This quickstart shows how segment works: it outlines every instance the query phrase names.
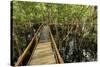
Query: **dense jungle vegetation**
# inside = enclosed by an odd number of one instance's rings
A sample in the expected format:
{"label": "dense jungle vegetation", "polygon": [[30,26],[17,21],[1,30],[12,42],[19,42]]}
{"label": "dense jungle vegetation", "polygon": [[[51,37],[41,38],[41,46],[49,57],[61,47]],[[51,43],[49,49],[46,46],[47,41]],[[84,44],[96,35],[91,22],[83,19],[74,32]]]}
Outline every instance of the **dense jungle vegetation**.
{"label": "dense jungle vegetation", "polygon": [[[12,1],[11,4],[12,16],[11,14],[12,26],[12,61],[12,65],[14,65],[18,59],[18,58],[23,52],[31,40],[34,35],[41,24],[46,23],[44,24],[49,24],[50,27],[55,40],[60,53],[65,63],[78,62],[92,61],[96,61],[97,59],[97,8],[96,6],[88,5],[81,5],[69,4],[65,4],[47,3],[42,3],[32,2],[16,1]],[[29,55],[31,54],[32,50],[30,50]],[[28,57],[25,59],[29,59],[29,57]]]}

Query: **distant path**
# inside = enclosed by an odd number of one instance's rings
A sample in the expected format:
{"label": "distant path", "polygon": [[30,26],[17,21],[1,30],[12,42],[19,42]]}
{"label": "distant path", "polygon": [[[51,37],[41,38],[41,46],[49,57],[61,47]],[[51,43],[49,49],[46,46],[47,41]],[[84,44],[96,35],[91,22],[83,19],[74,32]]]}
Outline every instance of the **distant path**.
{"label": "distant path", "polygon": [[40,34],[40,42],[43,41],[49,41],[50,37],[49,36],[49,29],[47,25],[44,25],[44,26]]}

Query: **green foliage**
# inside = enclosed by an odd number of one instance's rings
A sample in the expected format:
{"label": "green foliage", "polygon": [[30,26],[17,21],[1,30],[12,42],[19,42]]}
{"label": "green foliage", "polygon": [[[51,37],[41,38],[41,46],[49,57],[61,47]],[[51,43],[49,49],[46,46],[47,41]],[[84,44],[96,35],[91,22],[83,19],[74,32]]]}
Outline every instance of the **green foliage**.
{"label": "green foliage", "polygon": [[[85,26],[84,24],[85,31],[83,32],[87,32],[87,33],[83,34],[86,35],[88,35],[88,33],[89,30],[87,29],[90,29],[94,26],[89,27],[91,26],[89,26],[91,23],[96,24],[96,11],[95,7],[97,6],[82,5],[78,5],[66,4],[59,4],[43,3],[38,3],[34,2],[36,3],[30,2],[16,1],[12,1],[13,5],[13,13],[12,17],[13,21],[13,32],[16,36],[20,35],[18,34],[22,32],[23,34],[25,30],[29,30],[31,27],[32,23],[45,23],[43,22],[50,23],[59,23],[63,24],[70,23],[79,23],[86,24]],[[87,25],[88,23],[88,27]]]}
{"label": "green foliage", "polygon": [[[67,4],[69,5],[63,4],[56,4],[46,3],[48,4],[44,3],[39,3],[27,2],[17,1],[13,1],[13,18],[16,22],[20,23],[24,22],[22,23],[28,23],[26,22],[33,21],[35,23],[42,22],[46,21],[47,18],[48,20],[47,16],[48,18],[49,16],[49,20],[53,21],[51,22],[52,24],[54,20],[58,20],[56,21],[57,23],[61,22],[59,23],[65,22],[63,23],[73,22],[73,23],[77,22],[81,22],[85,21],[83,22],[87,23],[89,22],[86,22],[87,18],[91,16],[92,16],[93,12],[93,10],[94,6],[90,6],[86,5],[88,6],[80,5],[75,5]],[[43,20],[44,18],[45,20]]]}

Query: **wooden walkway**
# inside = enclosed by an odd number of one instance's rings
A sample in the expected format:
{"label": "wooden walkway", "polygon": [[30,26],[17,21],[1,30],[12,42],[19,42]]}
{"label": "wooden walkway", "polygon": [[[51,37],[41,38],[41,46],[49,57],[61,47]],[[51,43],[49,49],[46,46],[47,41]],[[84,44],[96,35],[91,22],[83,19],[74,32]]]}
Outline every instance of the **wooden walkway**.
{"label": "wooden walkway", "polygon": [[[36,40],[36,43],[30,58],[27,64],[27,65],[31,65],[44,64],[53,64],[60,63],[64,63],[61,57],[58,48],[57,50],[57,46],[54,40],[53,36],[49,27],[49,26],[46,25],[46,26],[41,25],[35,34],[35,36],[34,36],[29,44],[22,54],[18,59],[18,60],[15,65],[16,66],[21,65],[21,64],[26,56],[29,50],[32,46],[33,41]],[[42,33],[39,33],[40,32]]]}
{"label": "wooden walkway", "polygon": [[[52,64],[56,63],[56,60],[54,56],[54,52],[52,47],[51,44],[50,37],[49,30],[48,26],[44,26],[40,34],[40,37],[39,42],[33,51],[28,63],[28,65],[39,64]],[[34,52],[34,50],[35,50],[35,51]]]}
{"label": "wooden walkway", "polygon": [[36,48],[34,52],[33,50],[33,52],[30,59],[28,63],[28,65],[39,64],[55,64],[56,62],[54,55],[54,53],[52,49],[51,42],[45,42],[43,43],[38,43],[37,47]]}

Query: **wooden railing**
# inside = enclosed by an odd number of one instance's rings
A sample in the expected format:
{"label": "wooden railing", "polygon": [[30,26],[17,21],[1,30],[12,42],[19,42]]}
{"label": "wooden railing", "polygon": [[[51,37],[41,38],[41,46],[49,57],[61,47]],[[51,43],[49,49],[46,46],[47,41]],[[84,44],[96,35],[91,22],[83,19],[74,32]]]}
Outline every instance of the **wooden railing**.
{"label": "wooden railing", "polygon": [[17,66],[21,64],[21,63],[24,59],[32,45],[32,44],[36,37],[38,33],[41,29],[43,27],[43,23],[38,29],[34,36],[24,51],[18,59],[16,63],[15,62],[15,66]]}
{"label": "wooden railing", "polygon": [[34,53],[37,46],[39,42],[38,40],[40,39],[38,37],[41,35],[37,36],[36,37],[36,43],[34,47],[31,55],[27,63],[28,66],[30,62]]}
{"label": "wooden railing", "polygon": [[60,55],[58,48],[57,50],[57,45],[56,44],[53,36],[51,32],[50,28],[49,26],[49,30],[52,43],[51,45],[52,45],[55,55],[56,61],[58,63],[64,63],[64,62],[61,56]]}

